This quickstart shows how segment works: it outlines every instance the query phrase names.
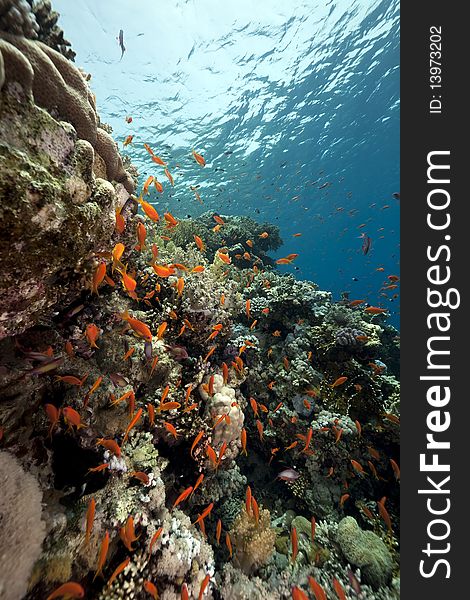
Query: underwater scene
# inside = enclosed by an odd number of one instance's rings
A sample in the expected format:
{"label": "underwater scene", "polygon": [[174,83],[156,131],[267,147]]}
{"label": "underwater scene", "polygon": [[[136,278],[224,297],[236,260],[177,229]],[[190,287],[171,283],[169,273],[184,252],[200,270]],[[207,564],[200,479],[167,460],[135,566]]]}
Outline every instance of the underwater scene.
{"label": "underwater scene", "polygon": [[79,598],[94,600],[392,600],[400,598],[400,537],[399,6],[398,0],[176,0],[170,4],[152,0],[0,0],[0,600]]}

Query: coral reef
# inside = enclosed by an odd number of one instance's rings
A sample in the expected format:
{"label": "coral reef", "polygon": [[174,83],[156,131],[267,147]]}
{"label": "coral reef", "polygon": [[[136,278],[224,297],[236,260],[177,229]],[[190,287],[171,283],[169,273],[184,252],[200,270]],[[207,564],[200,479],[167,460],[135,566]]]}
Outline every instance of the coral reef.
{"label": "coral reef", "polygon": [[314,577],[330,599],[336,597],[332,581],[338,580],[349,600],[359,594],[365,600],[391,600],[399,597],[399,337],[384,315],[372,315],[345,297],[338,302],[314,283],[280,273],[269,253],[282,245],[278,227],[246,217],[207,212],[196,219],[157,214],[133,195],[138,174],[128,159],[121,158],[110,127],[101,122],[85,75],[71,63],[72,54],[47,0],[34,3],[6,0],[0,3],[0,315],[0,469],[5,500],[1,510],[3,567],[17,559],[15,584],[0,582],[1,598],[43,598],[66,580],[81,582],[89,599],[146,598],[153,584],[162,600],[178,600],[186,588],[190,599],[291,598],[294,585],[308,591],[308,577]]}

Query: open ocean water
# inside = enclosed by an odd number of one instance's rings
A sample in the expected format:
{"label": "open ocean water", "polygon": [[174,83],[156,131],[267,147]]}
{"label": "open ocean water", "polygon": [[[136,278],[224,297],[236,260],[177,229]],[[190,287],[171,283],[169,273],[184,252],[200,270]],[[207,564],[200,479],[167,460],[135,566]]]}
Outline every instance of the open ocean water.
{"label": "open ocean water", "polygon": [[[322,289],[331,290],[337,300],[343,291],[350,292],[350,299],[365,298],[372,304],[390,308],[392,324],[399,324],[399,299],[395,293],[381,291],[386,274],[399,274],[399,201],[391,195],[399,191],[399,2],[391,1],[237,0],[190,0],[165,3],[152,0],[133,1],[55,0],[54,6],[61,14],[61,23],[77,54],[76,63],[93,74],[91,83],[103,121],[111,124],[115,138],[120,141],[133,134],[133,143],[124,149],[142,174],[141,184],[155,169],[142,144],[149,143],[171,166],[176,186],[166,186],[161,196],[152,188],[150,200],[160,210],[171,210],[177,217],[196,216],[210,209],[224,215],[246,215],[278,224],[284,243],[275,258],[294,252],[300,255],[292,264],[280,267],[300,278],[314,280]],[[363,256],[359,235],[364,232],[373,240],[369,255]],[[193,147],[206,158],[206,169],[199,169],[190,154]],[[126,50],[122,58],[117,36],[122,28]],[[189,186],[197,186],[203,205],[198,202]]]}

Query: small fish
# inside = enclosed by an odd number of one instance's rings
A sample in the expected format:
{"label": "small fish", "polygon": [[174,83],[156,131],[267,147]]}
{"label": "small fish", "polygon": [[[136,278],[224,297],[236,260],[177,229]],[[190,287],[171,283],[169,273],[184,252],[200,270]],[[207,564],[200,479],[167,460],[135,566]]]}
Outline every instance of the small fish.
{"label": "small fish", "polygon": [[217,469],[217,457],[215,452],[212,446],[208,445],[206,448],[206,454],[211,462],[212,466],[216,469]]}
{"label": "small fish", "polygon": [[167,223],[167,227],[170,228],[176,227],[178,224],[178,222],[171,213],[167,212],[168,213],[164,213],[164,218]]}
{"label": "small fish", "polygon": [[362,251],[364,255],[367,255],[372,245],[372,241],[371,238],[364,233],[361,233],[361,236],[360,236],[363,241],[362,246]]}
{"label": "small fish", "polygon": [[186,583],[183,583],[181,589],[181,600],[189,600],[189,594],[188,589]]}
{"label": "small fish", "polygon": [[307,453],[307,451],[311,442],[313,431],[312,427],[310,427],[307,433],[307,435],[305,441],[305,445],[303,449],[302,448],[302,453]]}
{"label": "small fish", "polygon": [[247,451],[246,447],[247,441],[247,433],[245,428],[242,428],[240,437],[242,446],[242,453],[246,455],[244,456],[247,456]]}
{"label": "small fish", "polygon": [[315,538],[316,524],[316,520],[314,516],[312,516],[311,519],[311,540],[313,544],[313,542]]}
{"label": "small fish", "polygon": [[191,486],[187,488],[178,496],[173,505],[173,508],[177,507],[178,505],[189,497],[193,491],[193,487]]}
{"label": "small fish", "polygon": [[126,123],[128,123],[128,124],[132,123],[133,119],[133,117],[131,116],[126,116],[125,119]]}
{"label": "small fish", "polygon": [[123,142],[123,147],[125,147],[131,144],[133,140],[134,136],[135,135],[128,135]]}
{"label": "small fish", "polygon": [[204,593],[210,580],[210,574],[207,574],[203,580],[200,587],[198,598],[198,600],[202,600]]}
{"label": "small fish", "polygon": [[258,526],[259,522],[259,509],[258,504],[255,498],[252,495],[251,500],[251,506],[253,514],[254,515],[257,526]]}
{"label": "small fish", "polygon": [[227,548],[228,548],[230,558],[232,558],[232,553],[233,555],[232,548],[231,539],[229,534],[230,533],[226,532],[225,540]]}
{"label": "small fish", "polygon": [[68,599],[73,598],[84,598],[85,592],[83,587],[78,583],[70,581],[61,585],[48,596],[46,600],[54,600],[58,598],[64,598]]}
{"label": "small fish", "polygon": [[194,440],[190,450],[190,456],[193,457],[193,452],[195,448],[201,440],[204,434],[204,431],[200,431]]}
{"label": "small fish", "polygon": [[163,527],[160,527],[155,533],[152,537],[152,538],[149,545],[149,554],[152,554],[152,551],[153,547],[160,536],[163,530]]}
{"label": "small fish", "polygon": [[400,480],[400,469],[398,465],[393,459],[389,459],[391,465],[394,472],[395,479],[398,481]]}
{"label": "small fish", "polygon": [[218,257],[226,264],[231,264],[231,260],[228,254],[224,253],[219,250],[218,253]]}
{"label": "small fish", "polygon": [[252,494],[251,487],[249,486],[247,486],[246,493],[246,499],[245,506],[247,514],[250,515],[251,513],[251,508]]}
{"label": "small fish", "polygon": [[292,591],[292,600],[308,600],[308,595],[302,590],[297,586],[293,586]]}
{"label": "small fish", "polygon": [[158,600],[159,597],[158,592],[156,587],[151,581],[147,580],[145,580],[143,586],[146,592],[151,595],[154,600]]}
{"label": "small fish", "polygon": [[348,499],[350,497],[349,494],[343,494],[340,499],[340,506],[342,507],[344,504]]}
{"label": "small fish", "polygon": [[95,580],[98,575],[102,575],[102,570],[105,563],[108,552],[109,546],[109,533],[110,532],[106,531],[101,544],[98,562],[97,570],[94,576],[93,581]]}
{"label": "small fish", "polygon": [[100,445],[102,446],[108,451],[118,457],[122,456],[121,455],[121,449],[115,440],[109,439],[108,439],[101,438],[97,439],[96,445]]}
{"label": "small fish", "polygon": [[96,466],[98,467],[90,468],[88,469],[88,473],[96,472],[100,472],[110,467],[110,463],[103,463],[103,464]]}
{"label": "small fish", "polygon": [[387,309],[385,309],[378,307],[370,306],[365,309],[364,312],[374,315],[387,313],[388,312]]}
{"label": "small fish", "polygon": [[90,538],[91,532],[93,527],[95,512],[96,502],[92,496],[89,503],[86,515],[86,526],[85,545],[88,545]]}
{"label": "small fish", "polygon": [[121,445],[122,445],[127,441],[128,437],[129,434],[132,429],[137,423],[141,417],[142,415],[143,410],[144,409],[140,408],[129,424],[127,428]]}
{"label": "small fish", "polygon": [[85,331],[85,335],[89,344],[91,348],[97,348],[99,347],[95,344],[100,335],[100,329],[93,323],[87,325]]}
{"label": "small fish", "polygon": [[308,579],[309,585],[315,597],[315,600],[327,600],[327,597],[325,592],[318,582],[311,576],[309,574]]}
{"label": "small fish", "polygon": [[149,485],[150,481],[149,477],[145,472],[139,471],[135,471],[130,473],[130,476],[137,479],[143,483],[145,485]]}
{"label": "small fish", "polygon": [[298,441],[294,441],[293,443],[286,447],[285,446],[285,451],[287,451],[293,449],[297,446],[299,442]]}
{"label": "small fish", "polygon": [[217,346],[215,345],[210,348],[203,361],[203,362],[207,362],[208,358],[212,355],[215,350]]}
{"label": "small fish", "polygon": [[175,270],[174,268],[167,266],[162,265],[152,264],[152,268],[153,268],[155,272],[159,277],[166,278],[174,274]]}
{"label": "small fish", "polygon": [[364,470],[362,466],[358,461],[351,459],[350,462],[354,469],[359,475],[363,475],[365,474]]}
{"label": "small fish", "polygon": [[164,171],[164,173],[168,179],[171,185],[174,186],[174,180],[171,174],[167,168],[165,168]]}
{"label": "small fish", "polygon": [[262,421],[256,420],[256,425],[260,439],[261,443],[263,440],[263,426],[261,422]]}
{"label": "small fish", "polygon": [[291,562],[294,564],[298,553],[298,540],[297,531],[295,527],[291,527],[291,549],[292,547]]}
{"label": "small fish", "polygon": [[164,425],[167,431],[176,439],[178,436],[178,434],[175,428],[172,424],[168,422],[164,422]]}
{"label": "small fish", "polygon": [[77,428],[77,430],[85,427],[85,425],[81,423],[81,418],[79,414],[76,410],[68,406],[62,409],[62,413],[65,421],[70,430],[73,426]]}
{"label": "small fish", "polygon": [[124,561],[120,563],[113,573],[108,581],[107,586],[109,587],[119,574],[124,571],[127,566],[129,565],[130,561],[130,557],[127,557]]}
{"label": "small fish", "polygon": [[106,274],[106,263],[100,262],[95,271],[93,276],[92,287],[92,292],[98,295],[98,288],[99,286],[102,282]]}
{"label": "small fish", "polygon": [[122,60],[122,58],[126,49],[124,45],[123,39],[124,33],[122,29],[119,31],[119,35],[118,39],[121,50],[121,56],[120,60]]}
{"label": "small fish", "polygon": [[348,377],[344,376],[337,378],[334,383],[329,386],[333,388],[334,388],[339,386],[345,383],[348,379]]}
{"label": "small fish", "polygon": [[196,482],[190,495],[190,496],[194,494],[194,493],[201,484],[204,479],[205,475],[202,473],[201,473],[196,481]]}
{"label": "small fish", "polygon": [[204,167],[206,163],[205,160],[202,155],[199,154],[195,152],[194,148],[192,151],[192,154],[197,163],[201,166]]}
{"label": "small fish", "polygon": [[167,328],[168,324],[165,320],[164,322],[160,324],[157,330],[157,340],[163,339],[162,338]]}
{"label": "small fish", "polygon": [[115,229],[118,233],[122,234],[124,232],[126,223],[119,209],[118,208],[115,212]]}
{"label": "small fish", "polygon": [[300,473],[291,468],[286,468],[277,475],[277,479],[284,480],[282,481],[292,482],[296,480],[300,477]]}
{"label": "small fish", "polygon": [[211,512],[214,506],[214,503],[212,502],[205,508],[201,515],[199,515],[195,522],[194,521],[193,525],[205,519]]}
{"label": "small fish", "polygon": [[333,578],[333,586],[336,593],[339,599],[340,600],[346,600],[346,597],[345,592],[342,586],[339,581],[335,578]]}
{"label": "small fish", "polygon": [[220,518],[219,518],[217,523],[216,530],[216,539],[217,545],[219,545],[222,528],[222,523]]}
{"label": "small fish", "polygon": [[214,214],[213,217],[214,220],[220,225],[225,225],[225,221],[218,215]]}

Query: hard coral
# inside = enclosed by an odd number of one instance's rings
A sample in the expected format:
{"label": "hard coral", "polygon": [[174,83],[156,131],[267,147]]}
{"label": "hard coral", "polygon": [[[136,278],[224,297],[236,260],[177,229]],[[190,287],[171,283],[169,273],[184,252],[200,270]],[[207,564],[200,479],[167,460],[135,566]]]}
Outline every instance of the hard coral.
{"label": "hard coral", "polygon": [[40,556],[42,544],[45,536],[45,524],[41,519],[42,509],[41,505],[42,494],[34,476],[24,471],[22,467],[15,457],[3,451],[0,454],[0,489],[2,489],[0,507],[0,560],[2,567],[0,573],[0,597],[4,600],[20,600],[26,593],[28,585],[28,580],[35,562]]}
{"label": "hard coral", "polygon": [[247,574],[253,573],[257,568],[266,563],[273,551],[276,537],[276,532],[271,527],[270,514],[268,510],[260,508],[259,513],[259,522],[257,522],[253,514],[248,515],[244,506],[239,515],[234,521],[230,534],[234,548],[234,564]]}

